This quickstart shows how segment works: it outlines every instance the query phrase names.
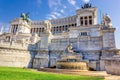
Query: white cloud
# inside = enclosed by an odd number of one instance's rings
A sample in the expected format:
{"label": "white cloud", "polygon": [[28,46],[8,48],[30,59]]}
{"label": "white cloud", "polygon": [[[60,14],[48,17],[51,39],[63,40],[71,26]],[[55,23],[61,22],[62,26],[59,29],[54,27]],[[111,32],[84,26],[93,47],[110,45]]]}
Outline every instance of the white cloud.
{"label": "white cloud", "polygon": [[61,16],[61,14],[57,12],[53,12],[51,13],[57,16]]}
{"label": "white cloud", "polygon": [[52,18],[47,16],[46,19],[51,20],[52,20]]}
{"label": "white cloud", "polygon": [[90,0],[81,0],[86,3],[90,2]]}
{"label": "white cloud", "polygon": [[68,0],[68,3],[72,5],[74,8],[74,9],[78,9],[79,8],[77,4],[77,0]]}
{"label": "white cloud", "polygon": [[46,18],[49,19],[57,19],[57,16],[53,14],[49,14],[49,16],[48,14]]}
{"label": "white cloud", "polygon": [[48,4],[50,8],[51,8],[55,6],[61,5],[61,0],[48,0]]}
{"label": "white cloud", "polygon": [[60,12],[54,12],[56,11],[52,12],[51,13],[47,15],[46,19],[56,19],[61,16],[62,16]]}
{"label": "white cloud", "polygon": [[[46,19],[54,19],[59,18],[70,15],[72,13],[74,13],[74,11],[79,8],[78,5],[77,0],[67,0],[68,3],[65,2],[67,1],[59,0],[48,0],[48,4],[50,11],[46,16]],[[72,12],[69,10],[71,10],[75,10]]]}
{"label": "white cloud", "polygon": [[62,9],[59,11],[62,13],[64,13],[64,10]]}
{"label": "white cloud", "polygon": [[69,3],[74,6],[76,5],[76,0],[68,0]]}
{"label": "white cloud", "polygon": [[63,7],[65,10],[67,8],[64,4]]}
{"label": "white cloud", "polygon": [[63,16],[64,10],[65,9],[67,8],[65,4],[61,2],[64,0],[48,0],[48,5],[50,9],[51,12],[50,13],[46,15],[46,19],[55,19],[59,18]]}
{"label": "white cloud", "polygon": [[50,17],[54,19],[58,18],[54,15],[53,14],[49,15]]}

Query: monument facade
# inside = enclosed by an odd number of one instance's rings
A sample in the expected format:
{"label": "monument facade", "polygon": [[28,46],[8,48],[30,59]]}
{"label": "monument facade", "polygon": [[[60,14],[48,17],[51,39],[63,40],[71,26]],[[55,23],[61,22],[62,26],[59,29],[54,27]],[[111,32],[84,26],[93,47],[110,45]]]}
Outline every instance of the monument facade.
{"label": "monument facade", "polygon": [[7,66],[28,67],[34,68],[47,67],[56,67],[58,61],[62,60],[62,56],[61,55],[65,56],[65,49],[68,48],[67,51],[71,53],[73,50],[79,56],[83,56],[79,58],[86,62],[89,68],[89,69],[96,70],[104,70],[105,68],[104,69],[105,64],[104,59],[107,58],[114,56],[118,51],[116,48],[115,41],[115,37],[114,35],[115,29],[112,25],[112,23],[111,19],[108,14],[103,15],[102,21],[102,25],[97,23],[98,15],[97,10],[99,10],[95,7],[92,7],[91,4],[84,4],[81,9],[76,10],[76,14],[73,16],[63,18],[59,19],[50,20],[38,21],[34,21],[29,19],[29,15],[27,14],[22,13],[20,17],[15,19],[10,22],[9,32],[1,34],[0,37],[0,65],[3,66]]}

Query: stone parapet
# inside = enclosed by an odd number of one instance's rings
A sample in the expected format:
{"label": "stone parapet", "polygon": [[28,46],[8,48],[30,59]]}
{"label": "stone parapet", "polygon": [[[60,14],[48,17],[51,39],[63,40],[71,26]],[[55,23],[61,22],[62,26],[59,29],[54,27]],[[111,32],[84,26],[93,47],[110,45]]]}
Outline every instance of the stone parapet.
{"label": "stone parapet", "polygon": [[9,48],[18,49],[22,49],[27,50],[28,46],[28,45],[21,44],[17,43],[12,43],[12,44],[9,42],[1,42],[0,44],[0,48]]}
{"label": "stone parapet", "polygon": [[0,42],[0,48],[11,49],[24,50],[36,50],[36,49],[35,45],[25,44],[20,43],[16,43],[4,42]]}

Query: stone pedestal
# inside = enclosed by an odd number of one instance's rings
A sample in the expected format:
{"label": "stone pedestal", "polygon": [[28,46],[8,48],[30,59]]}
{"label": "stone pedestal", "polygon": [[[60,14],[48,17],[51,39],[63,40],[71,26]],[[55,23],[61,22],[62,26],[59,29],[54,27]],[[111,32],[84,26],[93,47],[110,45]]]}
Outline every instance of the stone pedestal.
{"label": "stone pedestal", "polygon": [[38,53],[37,54],[35,57],[33,65],[33,68],[38,68],[36,69],[48,67],[49,59],[48,51],[41,51]]}
{"label": "stone pedestal", "polygon": [[52,34],[48,33],[43,33],[45,34],[41,34],[41,40],[40,44],[41,42],[40,49],[44,49],[42,50],[46,49],[44,50],[48,49],[51,42]]}
{"label": "stone pedestal", "polygon": [[38,46],[38,52],[35,57],[33,65],[34,68],[44,68],[49,67],[50,59],[50,55],[49,54],[50,46],[49,48],[51,41],[52,36],[51,38],[52,35],[49,33],[45,33],[41,35],[41,39],[39,43],[41,44],[39,45]]}
{"label": "stone pedestal", "polygon": [[106,59],[105,62],[105,69],[108,74],[116,75],[120,75],[120,55],[119,57],[115,57]]}

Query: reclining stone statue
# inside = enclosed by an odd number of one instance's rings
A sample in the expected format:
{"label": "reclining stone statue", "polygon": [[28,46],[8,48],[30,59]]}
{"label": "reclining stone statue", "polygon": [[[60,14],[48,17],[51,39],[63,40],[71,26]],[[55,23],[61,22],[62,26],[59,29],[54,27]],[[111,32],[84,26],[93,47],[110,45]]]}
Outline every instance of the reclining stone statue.
{"label": "reclining stone statue", "polygon": [[68,53],[74,53],[74,51],[72,45],[73,44],[69,44],[66,49],[65,52]]}

